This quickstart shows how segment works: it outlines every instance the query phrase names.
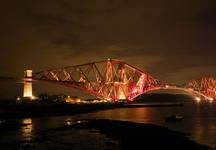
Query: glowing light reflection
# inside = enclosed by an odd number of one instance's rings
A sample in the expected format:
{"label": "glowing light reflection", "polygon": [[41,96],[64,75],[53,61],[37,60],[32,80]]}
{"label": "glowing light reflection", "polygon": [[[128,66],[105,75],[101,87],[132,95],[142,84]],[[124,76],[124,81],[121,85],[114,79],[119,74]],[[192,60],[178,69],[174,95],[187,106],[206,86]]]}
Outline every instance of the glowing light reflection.
{"label": "glowing light reflection", "polygon": [[65,122],[67,123],[65,124],[69,126],[72,125],[72,119],[71,118],[67,118]]}
{"label": "glowing light reflection", "polygon": [[31,140],[32,136],[32,132],[33,128],[32,123],[32,119],[28,118],[29,119],[23,119],[22,122],[23,125],[21,129],[22,135],[25,140]]}

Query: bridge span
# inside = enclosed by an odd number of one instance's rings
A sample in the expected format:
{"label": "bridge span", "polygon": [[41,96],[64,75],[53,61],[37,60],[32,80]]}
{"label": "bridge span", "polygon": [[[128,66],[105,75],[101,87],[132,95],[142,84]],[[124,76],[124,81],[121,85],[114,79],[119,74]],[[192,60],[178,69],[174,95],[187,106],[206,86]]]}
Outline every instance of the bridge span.
{"label": "bridge span", "polygon": [[131,101],[136,97],[141,94],[154,90],[159,89],[166,89],[170,88],[174,89],[183,90],[187,92],[192,93],[200,97],[210,100],[216,99],[216,80],[212,77],[204,77],[190,82],[179,87],[177,86],[171,86],[163,83],[155,77],[149,73],[140,68],[131,65],[121,60],[111,59],[78,65],[77,65],[40,71],[41,72],[33,72],[30,70],[25,71],[24,82],[24,97],[32,96],[32,81],[39,81],[52,83],[85,91],[97,97],[97,98],[115,101],[117,101],[121,99],[125,99]]}

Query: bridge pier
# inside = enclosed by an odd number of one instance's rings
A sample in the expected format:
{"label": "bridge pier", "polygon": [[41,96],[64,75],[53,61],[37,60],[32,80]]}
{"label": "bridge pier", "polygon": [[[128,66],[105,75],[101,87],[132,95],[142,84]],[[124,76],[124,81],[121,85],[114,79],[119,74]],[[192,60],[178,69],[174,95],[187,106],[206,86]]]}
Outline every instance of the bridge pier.
{"label": "bridge pier", "polygon": [[32,70],[28,70],[24,71],[24,85],[23,96],[24,98],[28,98],[32,99],[33,98],[32,89]]}

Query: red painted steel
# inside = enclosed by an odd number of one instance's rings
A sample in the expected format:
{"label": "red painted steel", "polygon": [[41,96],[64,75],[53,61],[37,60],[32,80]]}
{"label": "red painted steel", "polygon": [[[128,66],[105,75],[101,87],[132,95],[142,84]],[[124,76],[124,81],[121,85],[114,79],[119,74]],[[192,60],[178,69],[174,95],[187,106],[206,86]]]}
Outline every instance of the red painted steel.
{"label": "red painted steel", "polygon": [[[163,84],[157,79],[148,73],[141,69],[131,65],[121,60],[111,59],[101,61],[66,67],[56,69],[52,69],[39,72],[33,73],[32,80],[42,81],[59,84],[65,86],[82,90],[87,92],[101,99],[116,101],[123,99],[131,101],[139,95],[155,89],[159,89],[167,86]],[[208,98],[210,100],[216,99],[216,81],[214,78],[209,76],[210,77],[204,77],[191,81],[180,88],[189,89],[201,94]]]}
{"label": "red painted steel", "polygon": [[63,68],[53,69],[43,71],[34,73],[32,79],[35,80],[44,81],[53,83],[57,83],[62,85],[83,90],[101,99],[116,101],[121,100],[119,99],[133,100],[133,98],[148,91],[161,86],[159,80],[152,76],[148,73],[125,62],[120,60],[112,59],[101,61],[84,64],[72,66],[68,66]]}
{"label": "red painted steel", "polygon": [[188,88],[193,89],[193,90],[201,93],[208,97],[209,97],[210,100],[213,99],[215,100],[216,98],[216,81],[213,77],[209,76],[204,77],[200,78],[199,78],[195,80],[190,81],[189,83],[185,85],[185,88]]}

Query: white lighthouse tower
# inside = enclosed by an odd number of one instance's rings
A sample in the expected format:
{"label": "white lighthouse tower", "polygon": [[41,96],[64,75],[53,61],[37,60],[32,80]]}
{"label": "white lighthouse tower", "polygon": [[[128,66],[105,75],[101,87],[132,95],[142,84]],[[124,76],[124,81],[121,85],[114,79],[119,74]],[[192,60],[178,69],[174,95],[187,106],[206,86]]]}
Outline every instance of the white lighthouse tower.
{"label": "white lighthouse tower", "polygon": [[23,96],[24,98],[28,98],[33,99],[32,88],[32,70],[27,70],[25,71],[24,72],[24,85]]}

